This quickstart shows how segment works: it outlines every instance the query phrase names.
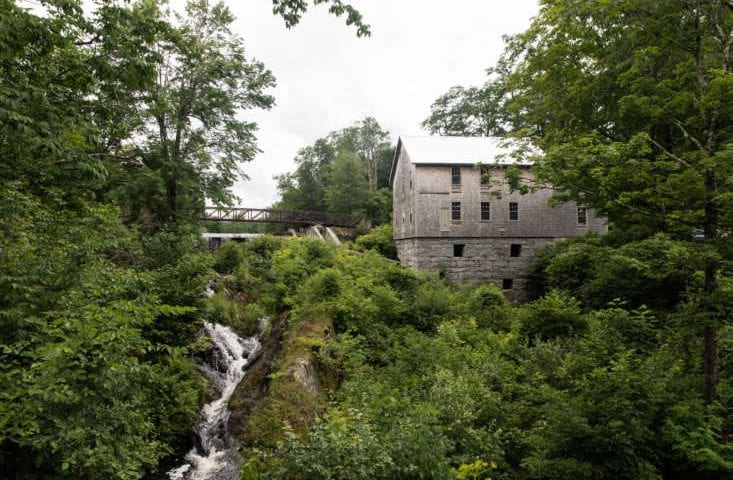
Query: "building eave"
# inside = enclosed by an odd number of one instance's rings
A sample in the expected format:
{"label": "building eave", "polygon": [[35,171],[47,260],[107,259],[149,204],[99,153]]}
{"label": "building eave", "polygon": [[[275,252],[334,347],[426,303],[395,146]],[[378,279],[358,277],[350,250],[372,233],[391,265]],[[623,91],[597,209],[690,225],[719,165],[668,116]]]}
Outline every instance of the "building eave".
{"label": "building eave", "polygon": [[398,137],[398,141],[393,160],[390,173],[390,187],[393,187],[394,178],[397,166],[397,163],[399,159],[399,155],[402,148],[402,141],[401,137]]}

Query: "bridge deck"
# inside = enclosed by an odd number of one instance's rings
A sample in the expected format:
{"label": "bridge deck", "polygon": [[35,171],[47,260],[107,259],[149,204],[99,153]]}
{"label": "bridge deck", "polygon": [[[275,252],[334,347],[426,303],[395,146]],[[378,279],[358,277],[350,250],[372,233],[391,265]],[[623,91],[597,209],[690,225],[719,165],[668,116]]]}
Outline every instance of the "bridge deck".
{"label": "bridge deck", "polygon": [[295,225],[315,225],[345,227],[355,227],[362,219],[347,214],[313,211],[285,210],[275,209],[261,209],[238,207],[206,207],[201,219],[209,221],[225,221],[267,223],[279,223]]}

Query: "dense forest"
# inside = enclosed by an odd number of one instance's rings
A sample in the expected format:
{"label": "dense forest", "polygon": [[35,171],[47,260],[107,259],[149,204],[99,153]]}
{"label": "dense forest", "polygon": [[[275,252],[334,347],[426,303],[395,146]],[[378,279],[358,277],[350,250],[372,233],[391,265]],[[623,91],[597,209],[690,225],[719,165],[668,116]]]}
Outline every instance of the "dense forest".
{"label": "dense forest", "polygon": [[297,166],[296,171],[277,176],[278,188],[281,200],[275,205],[279,208],[302,210],[313,210],[354,214],[370,219],[375,224],[384,224],[391,220],[392,206],[389,180],[394,151],[394,147],[390,145],[388,134],[373,117],[366,117],[350,127],[331,133],[300,150],[295,160]]}
{"label": "dense forest", "polygon": [[[232,430],[240,447],[242,479],[721,479],[733,476],[733,152],[733,4],[728,0],[544,0],[528,31],[506,39],[506,51],[481,86],[455,87],[436,100],[424,128],[444,135],[499,135],[534,162],[538,184],[525,184],[509,170],[508,181],[521,191],[552,183],[559,197],[591,206],[609,218],[610,234],[559,242],[538,255],[530,273],[536,298],[523,305],[510,305],[497,285],[458,285],[395,265],[390,226],[389,167],[393,152],[387,132],[369,116],[300,150],[294,172],[279,176],[280,207],[357,213],[384,225],[339,248],[314,239],[262,237],[250,243],[230,243],[213,253],[203,250],[197,217],[205,202],[227,204],[242,164],[257,154],[256,125],[246,120],[246,110],[271,107],[274,75],[245,53],[243,40],[231,32],[232,15],[224,5],[194,0],[178,15],[158,1],[99,1],[87,12],[79,1],[4,2],[0,7],[0,478],[161,479],[189,448],[197,413],[214,391],[196,366],[211,353],[211,341],[200,334],[204,322],[218,322],[248,336],[266,316],[277,347],[263,363],[263,376],[249,375],[231,398]],[[272,0],[273,12],[292,28],[310,7],[323,3],[363,37],[371,32],[356,9],[338,0]]]}

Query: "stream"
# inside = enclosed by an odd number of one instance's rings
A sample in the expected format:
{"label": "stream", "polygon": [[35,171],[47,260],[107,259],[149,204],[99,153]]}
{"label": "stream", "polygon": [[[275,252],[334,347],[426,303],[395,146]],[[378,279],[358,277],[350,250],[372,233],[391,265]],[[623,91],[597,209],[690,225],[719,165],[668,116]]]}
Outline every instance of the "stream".
{"label": "stream", "polygon": [[267,317],[260,319],[258,334],[242,339],[228,327],[218,324],[204,322],[204,328],[214,345],[214,353],[208,363],[198,367],[203,373],[216,387],[220,395],[217,399],[205,405],[198,414],[198,420],[194,430],[196,437],[196,444],[185,456],[186,463],[168,471],[168,479],[173,480],[236,480],[240,478],[237,449],[233,444],[227,428],[230,412],[228,404],[237,386],[247,373],[247,367],[258,355],[262,347],[260,341],[269,321]]}

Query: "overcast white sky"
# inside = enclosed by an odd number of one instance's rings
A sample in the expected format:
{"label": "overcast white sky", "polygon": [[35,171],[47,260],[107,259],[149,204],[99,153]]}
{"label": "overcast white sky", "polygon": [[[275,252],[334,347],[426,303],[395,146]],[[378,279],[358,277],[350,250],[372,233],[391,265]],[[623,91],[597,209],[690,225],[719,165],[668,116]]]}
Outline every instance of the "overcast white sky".
{"label": "overcast white sky", "polygon": [[374,116],[396,141],[398,135],[425,134],[420,127],[421,121],[427,117],[433,101],[452,86],[483,83],[485,69],[494,63],[503,49],[502,35],[524,30],[538,10],[537,0],[350,0],[362,13],[372,29],[371,38],[356,38],[354,27],[347,27],[343,21],[328,14],[323,6],[312,9],[297,27],[287,30],[280,18],[272,16],[270,0],[227,1],[237,18],[234,29],[244,39],[249,55],[263,62],[276,76],[278,85],[274,91],[276,106],[270,111],[246,113],[246,118],[257,121],[259,145],[264,152],[243,167],[251,180],[238,183],[234,189],[244,207],[269,207],[277,198],[274,175],[294,170],[293,159],[299,149],[332,131],[347,127],[367,115]]}

